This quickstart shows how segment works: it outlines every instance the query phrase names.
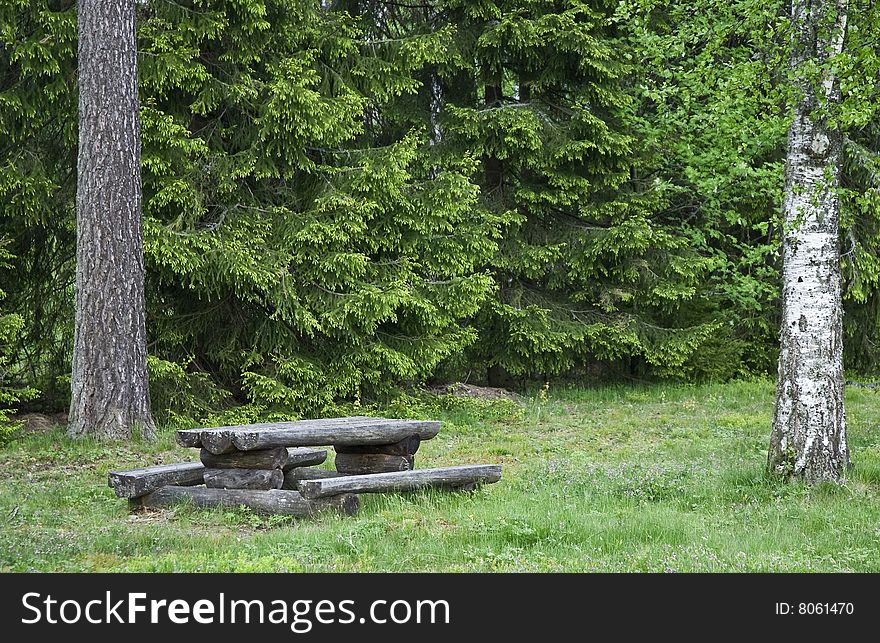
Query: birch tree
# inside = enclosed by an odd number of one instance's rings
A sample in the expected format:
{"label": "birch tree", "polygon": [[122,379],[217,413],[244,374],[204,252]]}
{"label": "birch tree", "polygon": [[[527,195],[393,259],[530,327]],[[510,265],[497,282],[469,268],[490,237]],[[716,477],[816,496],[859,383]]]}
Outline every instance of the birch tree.
{"label": "birch tree", "polygon": [[789,128],[783,208],[784,219],[781,348],[779,359],[776,404],[768,460],[770,470],[802,478],[809,483],[838,480],[849,463],[844,406],[841,285],[839,247],[840,200],[836,190],[841,176],[842,135],[831,119],[831,110],[840,100],[840,85],[828,62],[843,51],[847,17],[847,0],[791,0],[792,48],[790,63],[798,94],[793,121]]}
{"label": "birch tree", "polygon": [[68,432],[73,437],[92,434],[100,438],[127,439],[137,430],[149,439],[154,436],[147,377],[144,300],[144,270],[141,189],[135,0],[78,0],[79,137],[76,204],[77,218],[77,253],[75,331],[72,371],[72,393]]}

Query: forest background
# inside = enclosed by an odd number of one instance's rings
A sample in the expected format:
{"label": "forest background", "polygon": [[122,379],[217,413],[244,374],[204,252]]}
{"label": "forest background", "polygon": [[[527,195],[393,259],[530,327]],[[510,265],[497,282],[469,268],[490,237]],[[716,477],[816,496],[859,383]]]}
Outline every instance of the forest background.
{"label": "forest background", "polygon": [[[517,388],[533,382],[639,380],[724,381],[774,373],[778,352],[781,204],[786,133],[794,98],[787,64],[791,33],[782,1],[530,0],[362,1],[152,0],[138,3],[148,349],[153,410],[162,425],[224,424],[325,415],[428,385],[461,381]],[[0,409],[63,411],[69,401],[75,267],[77,120],[75,3],[68,0],[12,0],[0,6]],[[845,133],[841,249],[845,307],[845,361],[851,377],[876,377],[880,360],[880,159],[878,11],[872,2],[852,1],[846,49],[833,63],[844,97],[836,121]]]}

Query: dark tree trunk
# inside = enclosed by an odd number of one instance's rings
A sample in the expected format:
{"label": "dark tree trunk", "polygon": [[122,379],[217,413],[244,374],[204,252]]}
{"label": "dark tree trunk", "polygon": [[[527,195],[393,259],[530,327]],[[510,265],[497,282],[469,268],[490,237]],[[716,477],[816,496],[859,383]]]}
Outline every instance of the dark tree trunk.
{"label": "dark tree trunk", "polygon": [[[485,190],[489,200],[503,202],[503,169],[501,160],[494,153],[488,153],[483,157]],[[484,109],[500,108],[502,101],[501,75],[487,66],[484,71],[485,80],[484,93]]]}
{"label": "dark tree trunk", "polygon": [[148,438],[156,437],[148,388],[144,307],[144,271],[141,197],[139,118],[137,86],[135,0],[78,0],[79,53],[79,139],[77,175],[77,250],[75,336],[73,351],[71,401],[68,432],[73,437],[89,435],[107,439],[127,439],[137,432]]}
{"label": "dark tree trunk", "polygon": [[522,104],[530,103],[531,99],[531,85],[521,76],[519,81],[518,90],[518,102]]}
{"label": "dark tree trunk", "polygon": [[[484,196],[489,203],[493,204],[496,210],[500,212],[506,210],[504,166],[496,154],[490,151],[483,156],[484,187],[483,192]],[[484,94],[484,109],[492,109],[501,107],[503,103],[502,71],[494,68],[489,63],[483,66]],[[506,387],[506,371],[500,363],[490,363],[487,367],[486,377],[487,385],[495,387]],[[507,277],[498,275],[505,282]]]}

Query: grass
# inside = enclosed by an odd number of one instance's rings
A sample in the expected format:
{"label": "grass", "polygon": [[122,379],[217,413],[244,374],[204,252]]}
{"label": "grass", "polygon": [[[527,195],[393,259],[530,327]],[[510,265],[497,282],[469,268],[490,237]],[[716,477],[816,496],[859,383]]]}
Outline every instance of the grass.
{"label": "grass", "polygon": [[444,421],[440,435],[419,449],[417,467],[484,462],[504,463],[504,479],[473,494],[425,493],[363,496],[361,513],[353,519],[327,515],[307,520],[258,516],[243,510],[199,510],[188,507],[134,514],[105,484],[108,470],[192,459],[193,452],[174,446],[172,431],[164,431],[157,444],[107,445],[68,441],[60,428],[46,434],[22,436],[0,451],[0,571],[490,571],[785,572],[880,571],[880,393],[857,388],[846,391],[850,441],[856,465],[843,485],[804,486],[765,476],[764,466],[773,398],[773,385],[765,381],[719,385],[582,388],[569,387],[540,392],[521,406],[440,398],[420,411]]}

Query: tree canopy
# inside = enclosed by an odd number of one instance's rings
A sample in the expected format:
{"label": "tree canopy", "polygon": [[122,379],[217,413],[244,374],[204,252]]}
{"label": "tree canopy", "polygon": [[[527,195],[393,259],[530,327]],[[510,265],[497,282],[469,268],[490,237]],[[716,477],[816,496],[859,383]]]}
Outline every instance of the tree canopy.
{"label": "tree canopy", "polygon": [[[724,379],[773,372],[777,355],[782,191],[786,130],[793,106],[787,67],[790,25],[782,1],[530,0],[420,0],[416,2],[281,0],[149,0],[137,4],[146,277],[146,320],[153,401],[158,418],[205,417],[233,402],[243,419],[277,413],[292,417],[329,412],[337,403],[377,396],[403,383],[573,377]],[[0,240],[0,285],[0,408],[40,391],[35,404],[58,408],[67,403],[75,276],[76,8],[69,0],[12,0],[0,6]],[[878,12],[873,4],[855,2],[845,52],[834,61],[844,94],[837,114],[844,136],[841,231],[847,367],[863,373],[877,372],[880,319],[880,206],[878,183]]]}

